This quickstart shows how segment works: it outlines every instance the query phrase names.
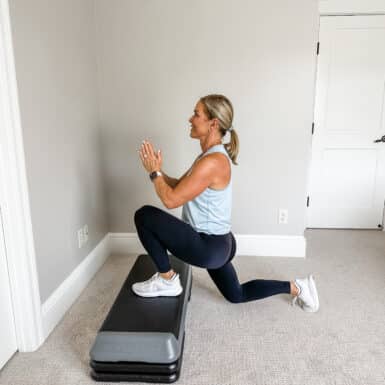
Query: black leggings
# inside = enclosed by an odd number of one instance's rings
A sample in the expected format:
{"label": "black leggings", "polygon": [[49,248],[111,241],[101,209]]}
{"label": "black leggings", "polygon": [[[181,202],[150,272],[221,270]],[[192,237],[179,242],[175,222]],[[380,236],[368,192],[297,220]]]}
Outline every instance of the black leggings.
{"label": "black leggings", "polygon": [[207,269],[210,276],[223,296],[229,301],[235,303],[247,302],[283,293],[290,293],[290,281],[265,280],[257,279],[240,284],[231,261],[235,255],[236,249],[236,242],[232,232],[222,235],[210,235],[202,232],[198,232],[190,225],[178,218],[154,206],[146,205],[135,211],[135,222],[139,237],[144,247],[153,260],[159,272],[163,273],[171,270],[167,249],[171,254],[189,264]]}

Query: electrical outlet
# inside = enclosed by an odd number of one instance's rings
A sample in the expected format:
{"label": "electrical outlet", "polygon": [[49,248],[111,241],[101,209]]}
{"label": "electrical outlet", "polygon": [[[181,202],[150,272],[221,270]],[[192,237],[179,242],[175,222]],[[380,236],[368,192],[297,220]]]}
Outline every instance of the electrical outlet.
{"label": "electrical outlet", "polygon": [[279,209],[279,214],[278,223],[281,224],[287,224],[288,222],[288,210],[286,209]]}
{"label": "electrical outlet", "polygon": [[84,240],[84,244],[88,242],[88,236],[89,232],[88,229],[88,225],[86,225],[88,224],[84,225],[83,230]]}
{"label": "electrical outlet", "polygon": [[84,235],[83,228],[79,229],[77,233],[78,237],[78,246],[80,249],[83,245],[84,241]]}

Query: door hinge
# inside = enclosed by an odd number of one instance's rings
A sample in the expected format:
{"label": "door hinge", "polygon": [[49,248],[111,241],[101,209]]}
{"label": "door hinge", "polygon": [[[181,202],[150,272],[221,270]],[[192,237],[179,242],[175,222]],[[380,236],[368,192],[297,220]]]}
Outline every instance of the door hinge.
{"label": "door hinge", "polygon": [[312,124],[312,136],[314,133],[314,121]]}
{"label": "door hinge", "polygon": [[307,207],[309,207],[310,199],[309,195],[307,198]]}
{"label": "door hinge", "polygon": [[317,42],[317,55],[319,55],[320,46],[320,42]]}

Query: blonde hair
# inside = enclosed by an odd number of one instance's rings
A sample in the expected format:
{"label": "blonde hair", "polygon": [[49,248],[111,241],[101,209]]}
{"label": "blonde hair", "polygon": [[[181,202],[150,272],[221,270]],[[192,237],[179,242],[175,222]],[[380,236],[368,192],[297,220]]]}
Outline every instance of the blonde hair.
{"label": "blonde hair", "polygon": [[223,95],[215,94],[211,94],[200,98],[199,101],[203,104],[203,108],[205,113],[209,119],[217,118],[219,122],[219,129],[223,138],[227,132],[230,132],[231,138],[229,143],[224,144],[226,150],[234,165],[239,165],[236,161],[239,151],[239,139],[237,134],[232,126],[233,116],[233,107],[229,99]]}

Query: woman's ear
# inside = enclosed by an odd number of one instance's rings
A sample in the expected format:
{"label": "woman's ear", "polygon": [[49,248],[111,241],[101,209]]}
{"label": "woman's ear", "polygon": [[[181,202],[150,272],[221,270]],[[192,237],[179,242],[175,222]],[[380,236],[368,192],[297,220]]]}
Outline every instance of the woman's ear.
{"label": "woman's ear", "polygon": [[216,129],[215,128],[215,121],[216,120],[212,119],[210,125],[210,130]]}

